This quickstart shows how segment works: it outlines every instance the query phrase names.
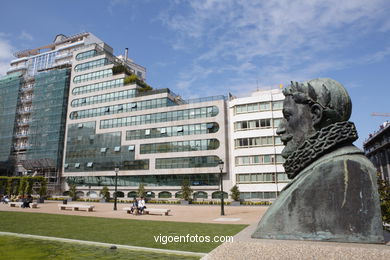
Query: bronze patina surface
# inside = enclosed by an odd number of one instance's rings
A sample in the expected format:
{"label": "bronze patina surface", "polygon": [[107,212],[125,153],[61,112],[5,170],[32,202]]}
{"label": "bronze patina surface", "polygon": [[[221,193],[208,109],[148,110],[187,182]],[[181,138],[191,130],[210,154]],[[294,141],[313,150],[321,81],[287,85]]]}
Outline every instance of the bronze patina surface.
{"label": "bronze patina surface", "polygon": [[370,161],[364,156],[363,152],[352,144],[358,137],[354,124],[348,121],[350,117],[352,106],[350,98],[346,90],[339,82],[326,78],[299,83],[295,82],[283,90],[285,96],[283,112],[284,118],[277,131],[285,147],[281,155],[286,159],[284,166],[286,172],[291,181],[282,191],[278,198],[264,215],[252,237],[259,238],[333,241],[367,243],[383,243],[383,234],[376,180],[376,170]]}

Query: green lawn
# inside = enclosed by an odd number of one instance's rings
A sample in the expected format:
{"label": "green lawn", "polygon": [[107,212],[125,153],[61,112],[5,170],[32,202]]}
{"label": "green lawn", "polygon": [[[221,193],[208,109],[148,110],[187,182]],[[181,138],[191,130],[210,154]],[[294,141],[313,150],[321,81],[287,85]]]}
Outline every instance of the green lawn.
{"label": "green lawn", "polygon": [[38,239],[22,238],[10,236],[0,236],[0,253],[1,259],[14,260],[47,260],[51,259],[94,260],[98,259],[101,260],[125,260],[129,259],[146,260],[150,259],[189,260],[199,259],[199,257],[183,256],[177,255],[156,253],[141,251],[137,251],[122,249],[112,249],[95,246],[89,246],[72,243],[64,243],[53,241],[42,240]]}
{"label": "green lawn", "polygon": [[109,243],[137,246],[197,252],[209,252],[222,243],[209,242],[197,243],[168,243],[165,245],[160,242],[156,242],[154,236],[178,235],[205,236],[233,236],[248,225],[224,224],[214,224],[192,223],[157,221],[134,220],[105,218],[62,215],[38,213],[10,212],[0,212],[1,225],[0,226],[0,231],[66,238]]}

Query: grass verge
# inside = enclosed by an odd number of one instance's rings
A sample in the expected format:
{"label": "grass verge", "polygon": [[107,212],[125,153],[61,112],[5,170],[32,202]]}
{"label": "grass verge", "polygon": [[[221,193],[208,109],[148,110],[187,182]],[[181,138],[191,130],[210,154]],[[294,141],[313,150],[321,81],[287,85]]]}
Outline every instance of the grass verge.
{"label": "grass verge", "polygon": [[128,259],[147,260],[152,259],[187,260],[192,260],[199,259],[199,257],[185,256],[150,252],[121,249],[111,249],[102,247],[82,245],[74,243],[64,243],[53,241],[42,240],[38,239],[22,238],[10,236],[4,236],[0,235],[0,254],[2,259],[13,260],[47,260],[51,259],[94,260],[122,260]]}
{"label": "grass verge", "polygon": [[[209,252],[222,243],[213,241],[214,237],[225,236],[233,236],[248,225],[226,224],[215,224],[172,222],[153,221],[126,219],[119,219],[62,215],[39,213],[9,212],[0,212],[1,225],[0,226],[0,231],[38,235],[82,240],[118,244],[185,251],[200,252]],[[210,242],[199,243],[190,241],[186,242],[175,242],[163,244],[154,239],[159,236],[186,236],[189,234],[193,238],[196,236],[210,236]]]}

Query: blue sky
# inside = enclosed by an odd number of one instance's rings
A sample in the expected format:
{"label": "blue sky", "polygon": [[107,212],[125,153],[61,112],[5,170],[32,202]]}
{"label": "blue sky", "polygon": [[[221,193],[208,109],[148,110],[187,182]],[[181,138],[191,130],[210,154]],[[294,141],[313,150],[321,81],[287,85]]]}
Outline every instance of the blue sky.
{"label": "blue sky", "polygon": [[123,53],[124,48],[129,47],[129,57],[147,68],[147,82],[155,88],[167,87],[186,98],[192,98],[232,93],[237,96],[248,95],[257,88],[270,88],[293,81],[302,81],[320,77],[330,77],[339,81],[349,90],[353,103],[353,112],[351,120],[357,125],[360,137],[356,143],[360,148],[369,133],[376,131],[381,124],[390,117],[371,117],[372,112],[390,113],[390,0],[327,0],[323,1],[307,0],[246,0],[196,0],[192,1],[168,0],[146,0],[22,1],[3,1],[0,12],[0,75],[4,74],[14,51],[42,46],[51,42],[57,34],[71,35],[87,31],[93,33],[113,47],[117,55]]}

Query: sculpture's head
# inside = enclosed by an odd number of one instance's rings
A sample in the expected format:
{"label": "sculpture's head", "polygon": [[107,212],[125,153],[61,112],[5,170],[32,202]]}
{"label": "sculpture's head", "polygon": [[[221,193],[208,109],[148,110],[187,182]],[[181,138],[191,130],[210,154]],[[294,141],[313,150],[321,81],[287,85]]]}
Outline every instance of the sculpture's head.
{"label": "sculpture's head", "polygon": [[284,119],[277,130],[277,134],[281,135],[281,139],[285,146],[282,155],[285,159],[300,146],[307,138],[315,133],[322,128],[334,123],[348,120],[351,114],[352,104],[349,96],[345,88],[337,81],[327,78],[320,78],[301,83],[296,82],[292,82],[290,86],[286,87],[283,91],[285,98],[283,105],[283,111]]}

